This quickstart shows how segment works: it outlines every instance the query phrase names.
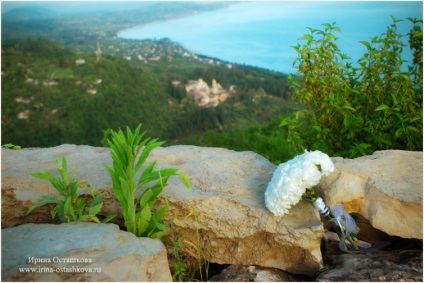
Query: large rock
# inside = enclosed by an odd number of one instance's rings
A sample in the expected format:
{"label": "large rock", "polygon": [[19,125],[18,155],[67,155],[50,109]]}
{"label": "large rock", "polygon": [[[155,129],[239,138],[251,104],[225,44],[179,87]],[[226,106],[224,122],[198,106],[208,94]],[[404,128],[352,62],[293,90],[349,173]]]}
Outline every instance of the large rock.
{"label": "large rock", "polygon": [[[203,255],[213,262],[225,264],[234,264],[255,265],[280,269],[295,273],[311,276],[322,267],[320,244],[323,231],[323,226],[318,213],[309,203],[301,202],[292,208],[291,213],[282,217],[275,217],[266,209],[264,201],[264,191],[276,167],[262,157],[252,152],[238,152],[216,148],[205,148],[190,146],[175,146],[154,149],[148,160],[150,162],[154,160],[163,168],[172,167],[182,169],[190,179],[191,189],[187,191],[178,178],[171,178],[162,196],[161,202],[167,197],[171,211],[166,215],[169,224],[172,220],[173,230],[185,240],[200,247]],[[109,149],[84,146],[64,145],[57,147],[44,149],[2,150],[2,226],[7,227],[29,222],[50,221],[48,208],[36,210],[28,216],[23,215],[38,196],[48,194],[57,195],[48,182],[29,176],[29,174],[46,170],[56,172],[54,161],[56,156],[66,155],[69,167],[77,165],[76,178],[89,182],[94,190],[107,192],[102,212],[106,214],[119,213],[119,205],[111,192],[111,180],[102,163],[111,164]],[[193,247],[187,244],[185,252],[193,254]]]}
{"label": "large rock", "polygon": [[230,265],[218,274],[215,275],[209,278],[208,282],[310,282],[311,278],[301,275],[294,275],[278,269],[267,268],[254,266]]}
{"label": "large rock", "polygon": [[314,281],[323,282],[423,282],[423,258],[422,241],[409,239],[399,239],[399,241],[391,246],[390,250],[381,250],[366,254],[348,254],[341,252],[338,246],[338,241],[328,240],[324,241],[323,246],[325,266],[316,277]]}
{"label": "large rock", "polygon": [[335,203],[344,203],[346,211],[358,213],[368,220],[372,226],[390,235],[409,238],[423,239],[423,152],[415,152],[395,150],[377,151],[373,155],[361,157],[354,159],[332,158],[335,165],[335,172],[321,180],[319,192],[328,206]]}
{"label": "large rock", "polygon": [[161,241],[148,238],[138,238],[133,234],[119,230],[118,226],[114,224],[78,223],[67,223],[58,225],[52,224],[25,224],[12,228],[2,229],[2,261],[1,265],[2,281],[55,281],[59,282],[74,281],[114,281],[118,282],[139,281],[173,281],[168,266],[166,250]]}

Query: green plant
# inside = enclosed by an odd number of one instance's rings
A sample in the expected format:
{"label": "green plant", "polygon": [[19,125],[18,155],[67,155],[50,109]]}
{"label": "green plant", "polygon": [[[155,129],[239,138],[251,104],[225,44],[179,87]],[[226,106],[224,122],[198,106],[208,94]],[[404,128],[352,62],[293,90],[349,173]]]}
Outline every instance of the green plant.
{"label": "green plant", "polygon": [[178,222],[178,219],[174,218],[170,220],[171,229],[168,238],[171,244],[172,248],[171,252],[173,259],[171,260],[172,264],[172,277],[174,282],[192,282],[196,278],[203,282],[208,280],[209,274],[210,250],[206,254],[201,248],[201,241],[198,225],[197,214],[193,207],[189,213],[183,218],[194,217],[194,223],[196,226],[196,239],[195,243],[184,239],[174,233],[174,223]]}
{"label": "green plant", "polygon": [[[118,132],[112,131],[112,140],[108,140],[113,164],[112,168],[104,164],[105,167],[111,176],[113,184],[113,191],[121,205],[127,231],[132,233],[139,237],[162,238],[167,229],[162,219],[168,208],[168,204],[153,214],[152,209],[159,195],[167,184],[169,177],[177,175],[178,169],[170,168],[154,171],[156,161],[151,162],[138,174],[150,153],[153,149],[163,144],[165,142],[158,142],[157,139],[143,138],[146,132],[140,133],[141,125],[140,123],[133,133],[127,126],[127,131],[126,136],[120,129]],[[189,188],[189,183],[184,173],[179,173],[186,187]],[[144,191],[138,199],[138,194],[144,186],[148,186]]]}
{"label": "green plant", "polygon": [[317,149],[332,155],[355,157],[371,153],[376,150],[389,149],[422,150],[422,60],[418,59],[422,51],[422,31],[419,25],[423,22],[409,19],[414,25],[409,35],[411,47],[414,52],[414,60],[407,73],[400,71],[404,61],[401,56],[403,44],[396,25],[399,21],[392,18],[393,22],[382,35],[372,38],[370,42],[361,41],[368,51],[358,60],[359,67],[355,67],[349,62],[350,58],[341,52],[336,45],[337,37],[333,34],[341,31],[333,24],[324,24],[324,30],[309,29],[310,33],[303,36],[300,40],[305,40],[306,44],[293,47],[300,56],[293,63],[298,70],[297,77],[289,77],[291,86],[294,90],[293,99],[298,103],[297,112],[284,120],[281,124],[288,127],[288,141],[296,151],[300,152],[304,149]]}
{"label": "green plant", "polygon": [[181,251],[183,248],[182,238],[174,234],[173,221],[171,221],[171,226],[169,239],[171,243],[172,251],[171,250],[172,258],[171,260],[172,264],[172,282],[182,282],[186,280],[191,281],[193,276],[190,276],[188,268],[188,264],[186,260],[183,256]]}
{"label": "green plant", "polygon": [[[85,182],[79,182],[74,178],[76,167],[73,167],[72,174],[70,180],[67,174],[67,162],[65,156],[62,156],[62,162],[56,157],[56,166],[61,178],[57,178],[47,171],[44,173],[35,173],[30,175],[40,179],[48,179],[53,186],[63,198],[59,199],[54,196],[42,196],[38,198],[36,203],[27,211],[26,216],[34,209],[43,205],[53,203],[58,205],[51,211],[51,215],[54,220],[57,214],[62,222],[71,222],[80,221],[84,222],[89,221],[100,223],[100,221],[96,216],[100,211],[103,205],[102,200],[104,196],[104,193],[94,196],[89,184]],[[78,196],[77,190],[84,187],[85,185],[89,193],[93,198],[88,206],[86,200],[83,198]],[[113,214],[102,221],[104,223],[109,222],[114,216]]]}
{"label": "green plant", "polygon": [[14,149],[12,150],[17,150],[21,149],[21,146],[17,145],[15,145],[10,143],[8,144],[2,145],[3,148]]}

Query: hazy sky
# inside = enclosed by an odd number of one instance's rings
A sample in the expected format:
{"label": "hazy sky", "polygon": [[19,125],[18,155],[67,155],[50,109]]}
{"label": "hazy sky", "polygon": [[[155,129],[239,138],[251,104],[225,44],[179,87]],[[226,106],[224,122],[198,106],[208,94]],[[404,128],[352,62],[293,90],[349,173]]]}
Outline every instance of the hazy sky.
{"label": "hazy sky", "polygon": [[1,3],[2,13],[8,11],[12,9],[17,8],[32,6],[43,7],[47,8],[56,12],[64,12],[68,13],[81,12],[106,11],[121,10],[126,10],[145,6],[153,4],[155,2],[145,1],[133,1],[129,2],[111,1],[47,1],[6,1],[2,0]]}
{"label": "hazy sky", "polygon": [[[85,11],[104,10],[127,9],[135,7],[139,7],[152,4],[155,1],[85,1],[18,1],[2,0],[1,3],[2,12],[5,12],[11,9],[20,7],[29,6],[43,6],[55,10]],[[312,3],[310,2],[352,2],[350,1],[280,1],[269,1],[272,2],[302,2],[307,5]],[[226,1],[229,2],[262,2],[260,1]],[[362,1],[366,7],[366,2],[383,2],[381,1]],[[170,0],[173,2],[182,2],[180,1]],[[416,2],[423,2],[421,1],[413,1]],[[191,2],[189,0],[184,2]],[[207,2],[213,2],[212,0]]]}

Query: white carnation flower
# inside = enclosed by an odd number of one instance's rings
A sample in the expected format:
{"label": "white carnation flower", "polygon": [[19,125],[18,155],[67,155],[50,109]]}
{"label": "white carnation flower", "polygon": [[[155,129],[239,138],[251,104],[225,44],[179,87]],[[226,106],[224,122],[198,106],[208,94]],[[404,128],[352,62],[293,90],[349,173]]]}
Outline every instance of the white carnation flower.
{"label": "white carnation flower", "polygon": [[[317,185],[324,174],[326,176],[334,171],[334,165],[329,157],[325,154],[319,151],[309,152],[305,150],[304,154],[296,156],[295,158],[285,163],[280,164],[275,171],[271,180],[265,192],[265,203],[267,208],[276,216],[281,216],[287,213],[291,207],[299,202],[306,190],[306,188],[312,187]],[[321,171],[317,168],[319,164]]]}

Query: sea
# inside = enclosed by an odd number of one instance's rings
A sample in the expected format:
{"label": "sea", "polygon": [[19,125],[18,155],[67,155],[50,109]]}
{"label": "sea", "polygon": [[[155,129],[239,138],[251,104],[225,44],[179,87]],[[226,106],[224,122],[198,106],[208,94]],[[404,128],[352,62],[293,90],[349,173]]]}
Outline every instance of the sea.
{"label": "sea", "polygon": [[[293,62],[298,55],[292,46],[306,43],[298,39],[309,32],[308,28],[324,30],[322,24],[333,23],[340,29],[342,33],[336,33],[338,47],[345,54],[351,57],[351,61],[354,65],[367,49],[359,41],[369,41],[373,37],[385,33],[388,26],[393,22],[392,17],[404,21],[397,23],[398,30],[403,36],[408,33],[412,25],[406,18],[423,19],[423,1],[392,1],[388,2],[376,1],[347,2],[339,1],[318,2],[314,1],[304,2],[300,1],[292,2],[277,1],[275,2],[228,2],[229,6],[222,9],[199,13],[193,13],[193,15],[166,21],[150,23],[121,31],[118,36],[125,39],[156,39],[169,38],[195,53],[220,59],[227,62],[252,66],[282,73],[296,73]],[[408,46],[408,37],[402,39],[405,45],[402,57],[411,62],[412,56]],[[405,63],[403,69],[408,70]]]}

